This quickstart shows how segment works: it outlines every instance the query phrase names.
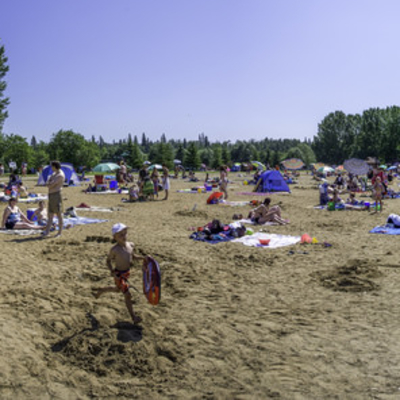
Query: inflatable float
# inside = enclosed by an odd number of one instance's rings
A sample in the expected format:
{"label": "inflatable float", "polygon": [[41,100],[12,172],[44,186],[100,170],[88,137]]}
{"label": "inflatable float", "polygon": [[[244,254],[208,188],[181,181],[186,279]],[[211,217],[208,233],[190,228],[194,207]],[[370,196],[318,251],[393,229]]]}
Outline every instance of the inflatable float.
{"label": "inflatable float", "polygon": [[156,306],[159,302],[161,297],[161,273],[160,268],[158,262],[151,257],[147,255],[147,260],[143,262],[145,268],[143,272],[143,291],[149,303]]}

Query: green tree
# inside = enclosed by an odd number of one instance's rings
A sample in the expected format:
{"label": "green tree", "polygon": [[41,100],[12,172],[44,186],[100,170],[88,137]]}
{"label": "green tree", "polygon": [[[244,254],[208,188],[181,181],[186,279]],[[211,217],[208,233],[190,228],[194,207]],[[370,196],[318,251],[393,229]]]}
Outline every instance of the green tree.
{"label": "green tree", "polygon": [[83,165],[90,166],[97,164],[100,159],[100,152],[96,143],[91,142],[87,142],[83,136],[70,130],[67,131],[61,130],[55,134],[53,134],[48,146],[49,158],[71,163],[76,167]]}
{"label": "green tree", "polygon": [[199,169],[200,165],[200,161],[199,152],[195,142],[189,142],[184,160],[184,164],[186,168],[195,169],[195,170]]}
{"label": "green tree", "polygon": [[9,116],[6,110],[9,103],[9,98],[4,97],[4,93],[6,89],[7,84],[4,78],[6,74],[9,70],[9,66],[7,64],[8,59],[5,55],[5,50],[4,46],[0,46],[0,132],[1,134],[5,119]]}
{"label": "green tree", "polygon": [[213,156],[211,164],[211,167],[214,169],[218,169],[222,164],[223,166],[222,154],[222,150],[220,145],[219,144],[213,146]]}
{"label": "green tree", "polygon": [[5,162],[8,163],[11,161],[17,162],[16,163],[19,168],[23,162],[26,162],[32,166],[33,152],[26,139],[18,135],[10,134],[5,137],[4,146],[4,150],[3,157]]}
{"label": "green tree", "polygon": [[222,158],[222,163],[225,165],[230,165],[231,163],[231,156],[230,151],[227,144],[225,143],[222,147],[222,152],[221,156]]}
{"label": "green tree", "polygon": [[211,147],[206,147],[200,151],[200,157],[201,163],[205,164],[207,166],[211,166],[213,157],[213,151]]}
{"label": "green tree", "polygon": [[185,149],[183,147],[182,143],[179,143],[176,153],[175,158],[181,161],[183,161],[185,156]]}
{"label": "green tree", "polygon": [[136,169],[140,169],[143,164],[143,155],[141,151],[138,143],[134,143],[131,150],[130,159],[131,166]]}

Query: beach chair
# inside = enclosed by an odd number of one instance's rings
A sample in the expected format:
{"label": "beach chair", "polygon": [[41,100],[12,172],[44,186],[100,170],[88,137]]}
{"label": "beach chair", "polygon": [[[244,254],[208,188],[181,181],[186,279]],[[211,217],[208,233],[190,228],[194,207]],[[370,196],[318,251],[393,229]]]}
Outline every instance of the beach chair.
{"label": "beach chair", "polygon": [[105,183],[104,180],[104,175],[94,175],[95,183],[96,185],[100,185]]}

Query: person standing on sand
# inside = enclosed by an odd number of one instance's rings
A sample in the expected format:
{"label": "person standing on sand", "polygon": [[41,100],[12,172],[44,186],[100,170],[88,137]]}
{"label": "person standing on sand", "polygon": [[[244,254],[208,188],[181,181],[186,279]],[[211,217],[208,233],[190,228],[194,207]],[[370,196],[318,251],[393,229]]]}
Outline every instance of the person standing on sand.
{"label": "person standing on sand", "polygon": [[226,166],[221,166],[220,169],[220,174],[219,185],[220,189],[224,194],[224,199],[226,200],[228,197],[227,189],[228,183],[227,171],[225,167]]}
{"label": "person standing on sand", "polygon": [[[132,297],[130,293],[129,277],[131,265],[133,260],[143,260],[143,270],[145,267],[145,262],[147,258],[134,253],[134,243],[127,241],[127,233],[128,227],[121,223],[117,223],[112,228],[112,235],[117,244],[112,247],[107,258],[107,265],[115,282],[115,286],[110,286],[92,290],[93,294],[96,299],[100,297],[103,294],[109,292],[122,292],[125,298],[126,306],[134,324],[139,323],[143,320],[134,313],[132,302]],[[113,263],[115,263],[115,267],[113,267]]]}
{"label": "person standing on sand", "polygon": [[49,178],[46,184],[48,188],[48,219],[46,229],[42,236],[48,236],[53,223],[54,214],[56,214],[58,218],[58,223],[59,231],[56,237],[61,236],[63,228],[63,211],[62,192],[62,188],[64,184],[65,178],[64,172],[62,171],[60,161],[53,161],[50,163],[53,174]]}
{"label": "person standing on sand", "polygon": [[163,188],[165,192],[165,196],[163,200],[168,200],[168,196],[170,187],[169,170],[165,164],[163,164],[162,167],[163,174],[162,177]]}

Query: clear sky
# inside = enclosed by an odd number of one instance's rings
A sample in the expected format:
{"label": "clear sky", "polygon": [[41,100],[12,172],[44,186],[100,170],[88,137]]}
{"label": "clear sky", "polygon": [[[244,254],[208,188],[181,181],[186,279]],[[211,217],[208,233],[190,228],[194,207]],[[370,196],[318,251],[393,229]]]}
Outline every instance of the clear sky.
{"label": "clear sky", "polygon": [[359,113],[368,108],[398,105],[400,92],[400,22],[400,0],[92,0],[1,0],[0,44],[4,45],[10,70],[6,77],[8,85],[5,95],[10,98],[9,115],[2,131],[46,141],[60,129],[72,129],[88,138],[101,136],[107,141],[118,140],[130,133],[140,138],[143,132],[154,141],[164,133],[168,139],[195,139],[203,132],[212,141],[273,138],[313,138],[318,124],[328,113],[338,110],[348,113]]}

